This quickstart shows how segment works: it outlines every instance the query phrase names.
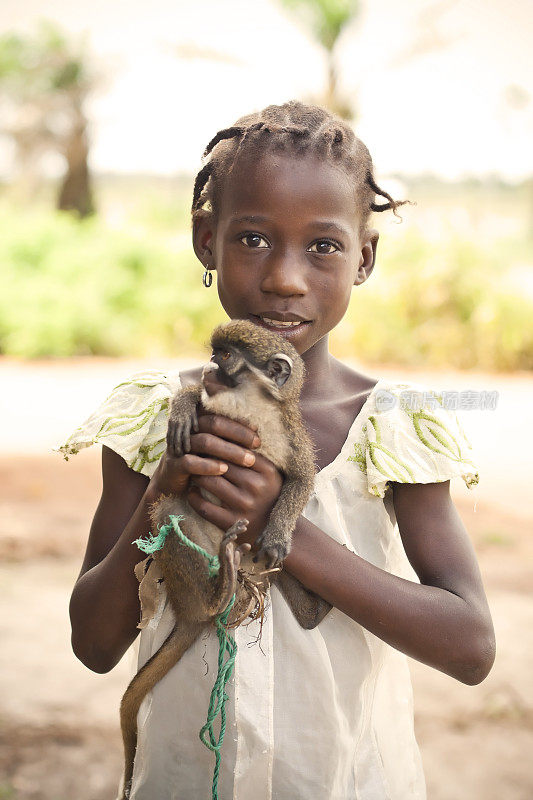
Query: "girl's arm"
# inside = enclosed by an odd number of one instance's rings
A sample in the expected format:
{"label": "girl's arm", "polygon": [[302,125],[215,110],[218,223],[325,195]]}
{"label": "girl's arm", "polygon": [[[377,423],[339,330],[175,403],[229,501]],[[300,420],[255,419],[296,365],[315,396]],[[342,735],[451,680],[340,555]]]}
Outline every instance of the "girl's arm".
{"label": "girl's arm", "polygon": [[400,532],[407,556],[420,580],[420,584],[394,576],[352,553],[303,518],[298,522],[293,541],[293,548],[285,563],[288,570],[306,586],[389,644],[416,659],[471,685],[481,682],[489,673],[495,658],[494,630],[473,548],[449,494],[449,481],[430,484],[393,484],[394,504]]}
{"label": "girl's arm", "polygon": [[116,664],[137,635],[139,616],[138,583],[133,571],[134,567],[144,556],[132,542],[136,538],[146,535],[150,528],[147,499],[145,493],[150,481],[147,477],[130,469],[119,455],[104,446],[102,452],[102,468],[103,486],[101,498],[93,520],[82,568],[71,597],[70,612],[72,631],[72,647],[77,657],[94,672],[107,672]]}
{"label": "girl's arm", "polygon": [[70,610],[73,649],[78,658],[93,671],[103,673],[113,668],[138,634],[139,611],[138,582],[134,574],[134,566],[146,557],[132,542],[147,535],[151,528],[148,508],[163,493],[181,494],[186,490],[191,476],[221,476],[228,468],[228,464],[243,465],[244,473],[250,468],[244,458],[254,456],[248,448],[254,446],[255,433],[245,426],[230,421],[225,427],[232,442],[204,435],[194,436],[197,452],[208,452],[211,457],[192,454],[177,458],[164,454],[151,480],[129,468],[121,456],[104,446],[102,454],[103,490],[92,524],[83,564],[71,597]]}

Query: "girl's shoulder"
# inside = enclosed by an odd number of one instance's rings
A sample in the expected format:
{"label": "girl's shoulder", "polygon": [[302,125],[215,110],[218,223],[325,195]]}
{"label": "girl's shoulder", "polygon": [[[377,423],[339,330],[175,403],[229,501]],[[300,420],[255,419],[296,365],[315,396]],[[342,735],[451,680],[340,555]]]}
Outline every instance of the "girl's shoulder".
{"label": "girl's shoulder", "polygon": [[358,436],[354,443],[354,451],[349,459],[357,464],[367,477],[369,493],[379,497],[384,497],[388,482],[415,483],[440,482],[461,476],[468,488],[473,488],[479,481],[478,469],[475,464],[471,445],[458,414],[465,405],[465,391],[440,391],[419,383],[380,379],[370,394],[362,410]]}
{"label": "girl's shoulder", "polygon": [[118,384],[88,418],[56,449],[64,455],[65,459],[96,443],[104,444],[121,456],[131,469],[151,477],[165,449],[170,397],[181,387],[179,372],[162,372],[155,369],[134,373],[130,378]]}

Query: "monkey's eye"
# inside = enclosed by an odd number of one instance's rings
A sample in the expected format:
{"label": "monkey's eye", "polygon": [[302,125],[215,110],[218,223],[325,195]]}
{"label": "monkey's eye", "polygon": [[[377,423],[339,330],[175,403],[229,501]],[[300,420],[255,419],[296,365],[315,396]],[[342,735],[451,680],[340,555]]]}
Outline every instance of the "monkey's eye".
{"label": "monkey's eye", "polygon": [[231,356],[231,353],[227,351],[223,351],[221,354],[221,358],[223,361],[227,361]]}

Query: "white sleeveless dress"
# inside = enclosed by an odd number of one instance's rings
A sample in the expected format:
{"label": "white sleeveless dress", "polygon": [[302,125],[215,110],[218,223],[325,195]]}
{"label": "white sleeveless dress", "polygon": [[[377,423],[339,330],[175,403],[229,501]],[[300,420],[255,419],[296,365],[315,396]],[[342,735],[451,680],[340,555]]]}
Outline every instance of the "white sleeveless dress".
{"label": "white sleeveless dress", "polygon": [[[227,685],[227,729],[223,745],[219,790],[221,800],[420,800],[425,799],[425,782],[414,732],[411,682],[406,657],[334,607],[314,631],[300,628],[279,590],[273,586],[259,644],[256,623],[235,630],[238,649],[233,680]],[[328,535],[379,568],[417,582],[402,547],[388,481],[430,483],[461,476],[470,489],[479,481],[468,442],[455,413],[444,406],[443,397],[423,386],[379,379],[353,424],[339,455],[316,475],[314,490],[303,515]],[[218,641],[214,631],[196,643],[144,700],[138,718],[139,738],[130,800],[210,800],[214,757],[197,736],[206,719],[210,694],[217,672]],[[169,399],[180,385],[179,375],[143,371],[119,386],[60,449],[66,457],[98,441],[120,454],[131,468],[151,477],[164,450]],[[144,614],[139,649],[139,669],[160,646],[173,626],[173,615],[164,595],[161,585],[152,611]]]}

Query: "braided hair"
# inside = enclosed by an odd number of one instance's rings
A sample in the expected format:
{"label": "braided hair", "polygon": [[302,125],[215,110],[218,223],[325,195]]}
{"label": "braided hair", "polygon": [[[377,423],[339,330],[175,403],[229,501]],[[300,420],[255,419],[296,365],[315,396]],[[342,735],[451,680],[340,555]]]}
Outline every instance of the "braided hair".
{"label": "braided hair", "polygon": [[[260,111],[241,117],[230,127],[221,130],[213,137],[204,150],[203,159],[211,156],[198,173],[195,179],[191,212],[193,220],[202,213],[206,204],[216,223],[225,176],[230,174],[241,155],[258,159],[267,152],[287,152],[296,157],[302,157],[311,153],[341,166],[352,179],[356,189],[356,207],[361,223],[360,234],[365,230],[371,211],[380,212],[391,209],[398,218],[397,208],[410,201],[396,201],[376,184],[373,175],[372,159],[367,148],[345,121],[323,108],[293,100],[280,105],[271,105]],[[384,198],[387,202],[375,203],[376,195]]]}

